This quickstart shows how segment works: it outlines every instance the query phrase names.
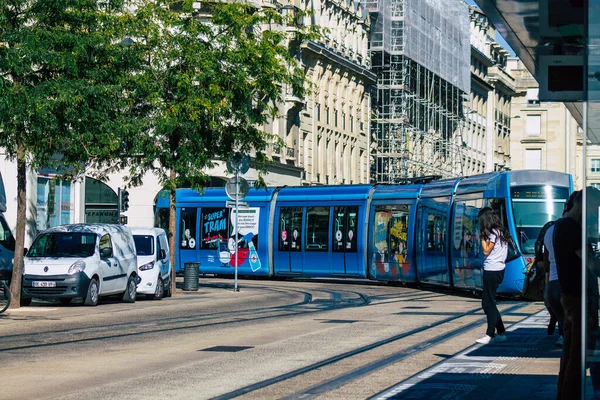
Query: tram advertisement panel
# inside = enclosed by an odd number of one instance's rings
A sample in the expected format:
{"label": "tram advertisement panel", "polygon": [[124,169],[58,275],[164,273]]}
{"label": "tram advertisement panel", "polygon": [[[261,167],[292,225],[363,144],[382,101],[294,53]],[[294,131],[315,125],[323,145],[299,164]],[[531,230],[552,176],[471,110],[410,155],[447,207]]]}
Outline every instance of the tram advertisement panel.
{"label": "tram advertisement panel", "polygon": [[398,279],[409,274],[411,265],[408,258],[408,228],[409,205],[394,205],[392,206],[377,206],[375,212],[373,243],[374,247],[373,257],[371,263],[371,275],[377,279]]}
{"label": "tram advertisement panel", "polygon": [[[236,230],[238,235],[237,258],[237,266],[249,265],[253,272],[261,268],[261,262],[257,251],[259,227],[259,220],[260,208],[245,208],[239,209],[236,217],[236,209],[231,209],[231,229],[228,249],[231,254],[230,261],[230,265],[236,267],[236,261],[235,250],[236,252],[235,240]],[[236,218],[238,225],[236,227]]]}
{"label": "tram advertisement panel", "polygon": [[[239,210],[238,219],[239,230],[236,226],[236,213],[235,209],[209,207],[202,209],[201,226],[202,237],[201,250],[207,250],[206,255],[205,265],[214,267],[219,265],[224,268],[232,268],[237,267],[250,269],[253,273],[261,268],[261,261],[257,252],[258,242],[260,208],[247,208]],[[238,245],[236,246],[235,240],[236,230],[238,234]],[[203,268],[201,262],[201,273]]]}

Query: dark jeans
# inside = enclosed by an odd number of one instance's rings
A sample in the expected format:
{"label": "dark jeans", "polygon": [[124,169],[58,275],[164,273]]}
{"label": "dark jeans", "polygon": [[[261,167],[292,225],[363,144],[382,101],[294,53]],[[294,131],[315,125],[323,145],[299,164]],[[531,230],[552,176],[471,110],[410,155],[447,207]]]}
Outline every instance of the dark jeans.
{"label": "dark jeans", "polygon": [[486,334],[491,337],[495,337],[495,330],[499,334],[504,334],[505,330],[500,314],[497,308],[495,298],[497,289],[504,277],[504,270],[500,271],[485,271],[484,269],[483,276],[482,306],[487,318],[487,329]]}
{"label": "dark jeans", "polygon": [[581,297],[561,294],[561,302],[564,312],[564,339],[562,355],[560,365],[557,395],[557,400],[581,399],[581,351],[582,347],[581,336],[582,323],[581,306]]}
{"label": "dark jeans", "polygon": [[562,336],[564,335],[564,312],[563,308],[561,304],[561,293],[560,284],[558,280],[554,280],[547,283],[545,292],[546,304],[547,306],[557,319],[559,331],[559,335]]}

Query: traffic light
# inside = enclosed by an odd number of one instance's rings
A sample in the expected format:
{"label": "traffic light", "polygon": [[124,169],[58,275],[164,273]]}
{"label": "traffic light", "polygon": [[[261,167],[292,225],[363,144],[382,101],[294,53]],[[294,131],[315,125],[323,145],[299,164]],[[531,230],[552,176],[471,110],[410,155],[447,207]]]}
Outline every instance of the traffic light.
{"label": "traffic light", "polygon": [[122,189],[121,192],[120,201],[121,199],[121,211],[123,212],[128,210],[129,206],[129,194],[127,190],[126,189]]}

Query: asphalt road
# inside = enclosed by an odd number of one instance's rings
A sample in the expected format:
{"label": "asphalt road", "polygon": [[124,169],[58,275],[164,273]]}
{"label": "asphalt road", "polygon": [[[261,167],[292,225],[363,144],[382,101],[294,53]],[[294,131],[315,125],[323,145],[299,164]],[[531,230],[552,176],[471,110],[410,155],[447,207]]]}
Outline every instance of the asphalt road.
{"label": "asphalt road", "polygon": [[[479,299],[471,295],[424,288],[418,289],[363,282],[240,280],[240,292],[233,292],[233,280],[202,278],[199,292],[178,292],[174,297],[159,301],[139,300],[133,305],[105,299],[95,308],[78,305],[62,306],[57,303],[35,301],[32,305],[0,315],[0,399],[139,399],[168,398],[186,399],[231,398],[264,399],[365,399],[474,344],[474,340],[484,334],[484,318]],[[499,306],[506,323],[516,322],[542,309],[542,304],[505,300]]]}

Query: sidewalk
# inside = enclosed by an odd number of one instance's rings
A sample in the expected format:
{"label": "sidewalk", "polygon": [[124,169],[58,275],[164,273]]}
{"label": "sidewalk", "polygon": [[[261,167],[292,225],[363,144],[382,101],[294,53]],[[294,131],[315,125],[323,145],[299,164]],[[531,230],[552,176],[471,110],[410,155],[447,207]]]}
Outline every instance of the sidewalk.
{"label": "sidewalk", "polygon": [[547,336],[547,329],[549,314],[544,310],[514,325],[507,329],[508,341],[486,345],[475,345],[394,386],[372,398],[375,399],[406,399],[525,400],[555,399],[558,376],[561,348],[555,346],[558,335]]}

